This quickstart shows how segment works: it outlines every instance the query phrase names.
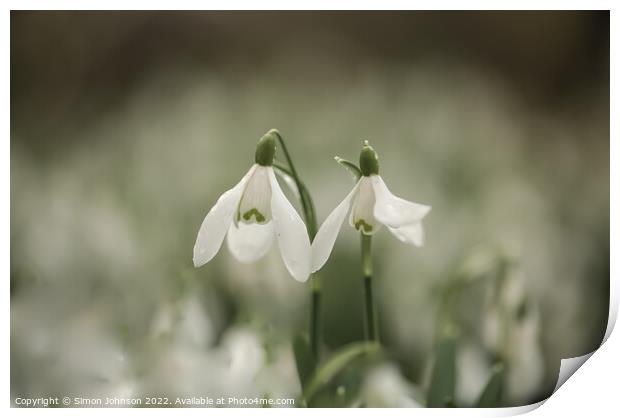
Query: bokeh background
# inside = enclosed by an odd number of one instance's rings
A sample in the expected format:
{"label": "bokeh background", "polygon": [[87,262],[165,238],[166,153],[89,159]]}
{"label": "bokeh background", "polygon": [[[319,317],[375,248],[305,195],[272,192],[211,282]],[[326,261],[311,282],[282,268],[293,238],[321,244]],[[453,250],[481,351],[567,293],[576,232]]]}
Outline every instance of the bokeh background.
{"label": "bokeh background", "polygon": [[[471,406],[483,386],[497,357],[508,363],[504,405],[521,405],[545,398],[554,388],[561,358],[583,355],[599,346],[607,321],[609,286],[609,12],[11,12],[11,396],[247,396],[298,397],[300,391],[290,337],[307,327],[310,287],[290,279],[275,248],[261,261],[250,266],[235,262],[224,245],[214,260],[199,270],[192,267],[192,249],[199,224],[219,195],[237,182],[253,162],[255,142],[271,127],[284,134],[300,174],[313,195],[321,222],[354,184],[348,174],[332,160],[334,155],[356,160],[362,140],[369,139],[380,154],[382,175],[395,194],[434,206],[425,221],[427,244],[419,249],[402,244],[384,230],[374,239],[377,303],[385,355],[362,371],[353,406],[414,406],[423,404],[439,329],[448,321],[458,329],[456,404]],[[363,338],[359,238],[346,224],[324,269],[324,353]]]}

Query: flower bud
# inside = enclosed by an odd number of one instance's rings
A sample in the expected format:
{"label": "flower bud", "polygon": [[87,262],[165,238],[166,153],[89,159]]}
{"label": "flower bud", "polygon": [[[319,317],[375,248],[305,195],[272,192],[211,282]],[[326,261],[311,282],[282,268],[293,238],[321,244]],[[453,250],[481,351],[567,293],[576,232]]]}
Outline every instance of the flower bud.
{"label": "flower bud", "polygon": [[263,136],[259,141],[257,145],[255,156],[255,162],[262,166],[272,166],[274,157],[276,150],[276,135],[279,135],[276,129],[272,129]]}
{"label": "flower bud", "polygon": [[360,153],[359,162],[361,171],[363,176],[368,176],[379,173],[379,169],[378,156],[374,149],[369,145],[368,141],[364,141],[364,144]]}

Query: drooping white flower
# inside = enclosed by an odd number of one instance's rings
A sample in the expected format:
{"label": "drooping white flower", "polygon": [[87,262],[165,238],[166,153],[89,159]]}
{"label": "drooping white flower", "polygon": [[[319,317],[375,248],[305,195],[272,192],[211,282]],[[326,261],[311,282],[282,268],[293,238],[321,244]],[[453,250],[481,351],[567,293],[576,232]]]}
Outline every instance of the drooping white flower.
{"label": "drooping white flower", "polygon": [[206,216],[199,230],[193,253],[193,262],[196,267],[206,264],[217,254],[226,235],[228,247],[233,255],[241,262],[248,263],[256,261],[264,256],[270,248],[275,237],[278,243],[282,258],[290,274],[297,280],[303,282],[309,277],[311,254],[310,242],[305,224],[290,202],[286,198],[276,178],[272,165],[275,148],[274,134],[270,131],[257,143],[256,162],[238,184],[223,194]]}
{"label": "drooping white flower", "polygon": [[336,239],[346,215],[350,212],[349,221],[350,225],[365,235],[372,235],[378,231],[381,225],[385,225],[394,236],[404,243],[422,246],[424,242],[424,236],[422,220],[428,213],[432,207],[425,205],[407,201],[392,194],[381,177],[378,173],[378,158],[376,153],[366,142],[360,155],[360,165],[361,177],[350,193],[345,198],[330,214],[320,228],[312,244],[312,272],[317,271],[325,264],[333,248]]}

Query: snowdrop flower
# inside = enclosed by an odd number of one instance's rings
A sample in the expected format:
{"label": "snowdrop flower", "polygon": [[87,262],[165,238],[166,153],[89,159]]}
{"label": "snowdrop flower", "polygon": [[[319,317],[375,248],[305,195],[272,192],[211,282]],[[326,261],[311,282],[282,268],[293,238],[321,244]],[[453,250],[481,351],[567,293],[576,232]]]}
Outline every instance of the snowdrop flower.
{"label": "snowdrop flower", "polygon": [[360,176],[359,180],[352,190],[327,218],[319,230],[312,245],[312,272],[317,271],[325,264],[332,250],[343,221],[350,209],[349,224],[366,236],[372,235],[378,231],[381,225],[385,225],[392,234],[402,242],[419,246],[423,245],[424,238],[422,220],[430,210],[430,206],[407,201],[392,194],[379,174],[378,156],[366,140],[360,154]]}
{"label": "snowdrop flower", "polygon": [[219,250],[226,234],[229,250],[238,261],[245,263],[253,262],[263,257],[271,247],[275,236],[277,240],[282,258],[289,272],[297,281],[304,282],[309,278],[311,254],[310,242],[305,224],[290,202],[286,198],[277,180],[272,166],[276,148],[275,131],[269,131],[258,143],[255,156],[255,163],[237,185],[223,194],[206,216],[199,230],[193,253],[194,266],[199,267],[210,261]]}

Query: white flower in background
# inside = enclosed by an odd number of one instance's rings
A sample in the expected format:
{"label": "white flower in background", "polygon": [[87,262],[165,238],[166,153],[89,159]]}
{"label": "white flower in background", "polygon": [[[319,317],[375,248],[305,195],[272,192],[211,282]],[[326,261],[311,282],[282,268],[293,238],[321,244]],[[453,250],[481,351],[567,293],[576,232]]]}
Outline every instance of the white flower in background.
{"label": "white flower in background", "polygon": [[[139,381],[132,366],[132,359],[127,350],[118,339],[116,333],[109,333],[111,323],[107,319],[105,304],[94,304],[85,308],[77,309],[69,316],[58,310],[58,306],[66,307],[66,301],[55,306],[45,304],[45,300],[50,297],[50,289],[46,288],[11,302],[11,313],[13,320],[11,328],[11,343],[17,355],[17,364],[21,369],[19,373],[20,379],[32,380],[25,392],[34,396],[67,395],[79,397],[96,398],[114,397],[127,398],[136,396]],[[25,389],[17,389],[18,393]]]}
{"label": "white flower in background", "polygon": [[223,357],[229,373],[232,377],[236,377],[243,376],[248,383],[254,378],[264,365],[266,360],[265,348],[260,336],[257,332],[245,327],[236,327],[227,331],[223,337],[221,345]]}
{"label": "white flower in background", "polygon": [[421,221],[430,210],[430,206],[407,201],[392,194],[378,173],[378,158],[376,153],[366,140],[360,155],[360,165],[361,177],[353,189],[325,220],[318,232],[312,244],[312,272],[317,271],[326,263],[343,222],[350,208],[349,224],[365,235],[372,235],[378,231],[381,225],[385,225],[394,236],[404,243],[422,246],[424,241],[424,235]]}
{"label": "white flower in background", "polygon": [[397,367],[392,364],[382,364],[370,370],[363,381],[360,393],[360,400],[363,406],[370,408],[397,408],[401,407],[414,408],[421,407],[420,403],[416,400],[416,391],[413,385],[406,380],[399,371]]}
{"label": "white flower in background", "polygon": [[474,404],[484,389],[487,382],[492,371],[492,366],[489,361],[488,352],[481,346],[469,340],[464,339],[459,343],[456,353],[456,365],[457,369],[456,373],[455,396],[455,400],[457,404],[470,405]]}
{"label": "white flower in background", "polygon": [[168,337],[180,342],[188,346],[193,346],[203,348],[209,346],[213,341],[215,337],[214,323],[203,307],[201,301],[196,293],[188,292],[188,294],[178,301],[165,301],[160,305],[155,313],[151,324],[150,335],[154,338]]}
{"label": "white flower in background", "polygon": [[545,362],[541,345],[541,320],[538,306],[528,294],[526,284],[526,277],[522,269],[513,264],[507,267],[507,271],[502,281],[496,284],[499,288],[489,288],[487,295],[487,304],[483,334],[485,344],[488,349],[500,353],[507,363],[506,397],[516,404],[526,402],[539,391],[544,381]]}
{"label": "white flower in background", "polygon": [[258,143],[256,153],[256,162],[236,186],[224,193],[206,216],[199,230],[193,253],[194,266],[199,267],[207,263],[217,254],[226,235],[229,249],[236,259],[245,263],[253,262],[263,257],[269,250],[275,236],[278,242],[282,258],[290,274],[297,280],[302,282],[308,279],[310,272],[311,248],[306,226],[292,205],[286,198],[276,179],[272,165],[275,152],[275,135],[270,131]]}

